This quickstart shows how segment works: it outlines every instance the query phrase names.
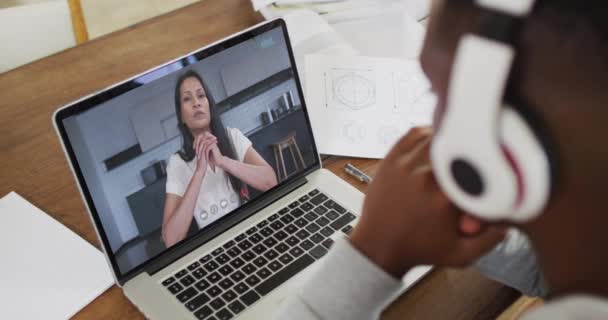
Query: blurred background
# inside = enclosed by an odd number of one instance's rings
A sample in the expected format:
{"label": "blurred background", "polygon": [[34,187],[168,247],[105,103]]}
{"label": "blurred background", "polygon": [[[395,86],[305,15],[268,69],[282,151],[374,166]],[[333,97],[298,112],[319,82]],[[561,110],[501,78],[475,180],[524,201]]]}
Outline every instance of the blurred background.
{"label": "blurred background", "polygon": [[200,0],[72,0],[0,0],[0,42],[3,48],[0,54],[0,73],[13,69],[22,65],[85,42],[165,13],[169,12]]}
{"label": "blurred background", "polygon": [[[0,52],[0,74],[25,64],[152,18],[203,0],[14,0],[0,0],[0,42],[3,48]],[[395,42],[385,40],[397,37],[412,36],[394,31],[402,28],[403,20],[402,13],[409,15],[416,21],[423,21],[428,16],[431,0],[329,0],[322,2],[307,0],[251,0],[250,9],[258,11],[268,19],[287,14],[295,10],[309,10],[318,14],[359,50],[362,55],[401,56],[409,49],[395,48]],[[412,29],[411,25],[405,29]]]}

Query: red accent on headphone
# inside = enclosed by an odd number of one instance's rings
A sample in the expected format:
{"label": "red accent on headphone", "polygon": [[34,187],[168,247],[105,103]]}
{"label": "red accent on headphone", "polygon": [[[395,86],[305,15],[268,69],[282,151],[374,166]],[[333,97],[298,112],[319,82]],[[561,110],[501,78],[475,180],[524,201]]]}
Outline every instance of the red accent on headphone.
{"label": "red accent on headphone", "polygon": [[515,159],[512,152],[503,144],[501,144],[501,149],[506,158],[514,172],[516,177],[517,183],[517,195],[515,204],[515,207],[519,207],[523,203],[525,192],[525,183],[523,178],[523,174],[520,167]]}

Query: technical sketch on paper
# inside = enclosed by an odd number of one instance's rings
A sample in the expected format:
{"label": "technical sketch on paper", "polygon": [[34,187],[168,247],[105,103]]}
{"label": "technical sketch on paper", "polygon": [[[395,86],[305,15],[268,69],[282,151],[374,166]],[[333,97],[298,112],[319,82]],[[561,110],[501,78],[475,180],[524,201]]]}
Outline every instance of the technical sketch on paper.
{"label": "technical sketch on paper", "polygon": [[394,111],[400,113],[405,113],[411,115],[419,115],[428,113],[428,105],[421,103],[426,96],[428,96],[430,86],[427,80],[423,78],[419,73],[405,72],[393,72],[392,76],[393,80],[394,104]]}
{"label": "technical sketch on paper", "polygon": [[324,73],[326,103],[326,107],[341,109],[362,110],[376,105],[376,97],[377,91],[375,78],[373,70],[367,69],[352,69],[332,68]]}
{"label": "technical sketch on paper", "polygon": [[435,103],[435,96],[430,90],[430,84],[425,77],[417,61],[355,56],[320,55],[306,55],[307,102],[310,107],[311,122],[318,141],[319,151],[323,153],[361,157],[382,158],[393,144],[413,126],[430,123]]}

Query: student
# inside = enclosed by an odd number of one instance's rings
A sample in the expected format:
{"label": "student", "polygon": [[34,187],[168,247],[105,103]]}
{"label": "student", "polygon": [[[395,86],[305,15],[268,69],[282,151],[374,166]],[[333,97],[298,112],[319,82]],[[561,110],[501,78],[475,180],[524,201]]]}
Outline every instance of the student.
{"label": "student", "polygon": [[186,238],[193,217],[200,229],[212,221],[233,210],[248,198],[247,185],[261,191],[266,191],[277,184],[276,174],[272,168],[253,147],[251,141],[235,128],[224,128],[220,120],[214,114],[214,105],[204,85],[202,78],[194,71],[190,70],[181,75],[176,82],[175,95],[175,108],[183,143],[181,150],[170,157],[167,169],[166,198],[162,226],[162,237],[167,248]]}
{"label": "student", "polygon": [[[439,188],[431,168],[429,151],[433,137],[431,128],[415,128],[397,143],[382,162],[373,182],[368,188],[360,221],[348,240],[337,241],[311,279],[287,302],[279,315],[280,319],[368,319],[377,317],[381,309],[400,286],[400,279],[411,267],[422,264],[449,266],[468,266],[504,238],[504,226],[515,227],[528,236],[535,250],[549,289],[548,304],[526,315],[524,319],[608,319],[608,231],[608,215],[605,208],[608,154],[607,138],[608,98],[605,88],[608,78],[608,30],[605,1],[539,0],[532,13],[525,21],[517,38],[518,56],[514,69],[518,80],[511,89],[529,102],[528,106],[545,128],[552,143],[553,159],[557,164],[551,193],[547,204],[537,217],[525,222],[502,221],[498,223],[485,221],[459,211]],[[448,87],[456,48],[463,34],[477,31],[482,19],[481,10],[470,0],[435,1],[421,60],[423,67],[440,99],[433,124],[440,131],[447,104]]]}

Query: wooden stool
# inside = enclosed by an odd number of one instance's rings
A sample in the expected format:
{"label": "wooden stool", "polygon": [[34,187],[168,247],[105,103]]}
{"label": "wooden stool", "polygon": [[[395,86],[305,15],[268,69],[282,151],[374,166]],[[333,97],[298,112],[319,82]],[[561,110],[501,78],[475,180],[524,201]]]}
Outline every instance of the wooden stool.
{"label": "wooden stool", "polygon": [[292,157],[292,160],[296,168],[296,172],[300,170],[303,170],[306,166],[297,143],[295,138],[296,136],[296,131],[291,132],[285,137],[276,143],[272,145],[274,153],[277,172],[279,182],[285,180],[288,176],[283,154],[283,149],[289,149]]}

